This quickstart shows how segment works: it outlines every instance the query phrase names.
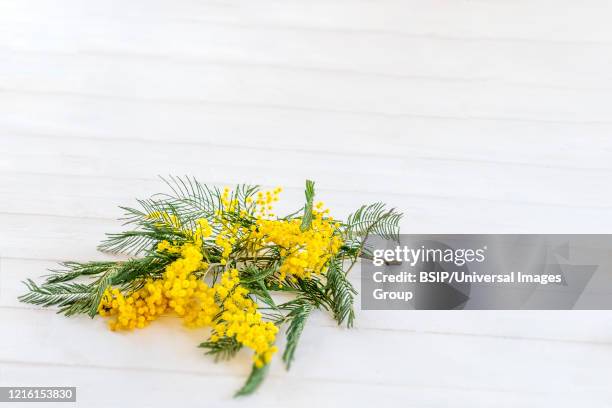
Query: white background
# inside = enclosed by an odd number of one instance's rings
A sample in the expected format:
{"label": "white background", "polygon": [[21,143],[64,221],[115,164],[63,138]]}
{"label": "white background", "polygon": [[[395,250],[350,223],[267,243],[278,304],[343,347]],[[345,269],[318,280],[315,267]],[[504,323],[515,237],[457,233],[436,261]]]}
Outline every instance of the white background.
{"label": "white background", "polygon": [[184,329],[171,317],[127,335],[108,332],[102,319],[68,318],[17,302],[23,278],[41,276],[59,260],[103,259],[94,249],[104,232],[119,230],[120,206],[164,188],[156,175],[189,174],[220,186],[243,182],[286,187],[283,197],[287,209],[301,206],[304,178],[316,179],[319,196],[341,217],[362,203],[383,200],[404,211],[404,233],[608,233],[612,231],[612,3],[608,1],[438,0],[433,1],[263,0],[225,1],[199,0],[0,0],[0,385],[77,385],[80,407],[219,406],[296,406],[513,407],[611,407],[612,312],[359,312],[356,330],[338,329],[327,315],[317,313],[307,326],[292,370],[287,374],[278,361],[258,394],[244,401],[230,398],[249,372],[248,352],[229,364],[215,364],[195,347],[206,333]]}

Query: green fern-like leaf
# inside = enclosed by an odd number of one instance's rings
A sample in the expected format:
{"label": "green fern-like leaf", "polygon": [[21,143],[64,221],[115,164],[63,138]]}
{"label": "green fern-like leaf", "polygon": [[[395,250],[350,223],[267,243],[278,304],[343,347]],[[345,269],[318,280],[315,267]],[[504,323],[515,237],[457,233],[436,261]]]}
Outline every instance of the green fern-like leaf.
{"label": "green fern-like leaf", "polygon": [[83,263],[75,262],[64,262],[60,264],[62,268],[60,269],[55,269],[51,270],[52,274],[48,275],[45,283],[58,283],[70,281],[80,277],[90,277],[99,275],[106,272],[111,268],[115,266],[117,262],[111,261],[96,261],[92,262]]}
{"label": "green fern-like leaf", "polygon": [[[172,193],[157,194],[154,198],[175,209],[179,218],[187,225],[192,223],[199,218],[205,218],[211,221],[217,212],[223,210],[226,217],[228,209],[222,206],[222,193],[220,189],[216,187],[210,187],[197,181],[195,178],[187,176],[183,177],[174,177],[170,176],[168,179],[162,178],[162,179],[170,189]],[[228,198],[232,202],[234,203],[231,212],[238,214],[242,211],[254,206],[253,200],[248,204],[249,199],[254,197],[259,190],[259,186],[242,184],[235,187]]]}
{"label": "green fern-like leaf", "polygon": [[386,209],[385,204],[380,202],[360,207],[355,213],[349,216],[346,223],[346,234],[349,239],[365,240],[369,234],[376,234],[380,235],[386,239],[392,239],[399,242],[399,224],[402,214],[393,209]]}
{"label": "green fern-like leaf", "polygon": [[88,315],[92,318],[96,316],[98,312],[98,307],[106,289],[111,286],[115,277],[118,273],[116,269],[111,269],[105,273],[96,283],[92,285],[92,289],[93,295],[91,299]]}
{"label": "green fern-like leaf", "polygon": [[289,370],[302,332],[304,328],[305,324],[313,309],[313,306],[307,299],[299,298],[283,305],[284,309],[290,310],[285,319],[289,321],[289,325],[286,332],[287,342],[283,353],[282,358],[285,363],[287,370]]}
{"label": "green fern-like leaf", "polygon": [[248,289],[251,294],[261,300],[271,308],[275,309],[276,305],[265,283],[266,278],[270,277],[276,270],[276,268],[272,267],[260,269],[252,265],[247,265],[241,272],[240,281],[242,286]]}
{"label": "green fern-like leaf", "polygon": [[116,270],[112,280],[112,285],[120,285],[126,289],[130,288],[135,289],[141,281],[147,278],[160,278],[163,273],[166,266],[177,259],[178,255],[174,254],[153,252],[143,258],[133,258],[126,261],[117,263]]}
{"label": "green fern-like leaf", "polygon": [[355,318],[354,305],[354,297],[358,294],[353,286],[348,280],[342,268],[341,260],[331,259],[327,273],[326,291],[331,301],[331,309],[338,324],[341,325],[346,321],[347,327],[352,327]]}
{"label": "green fern-like leaf", "polygon": [[80,313],[87,313],[95,299],[95,293],[92,287],[89,285],[78,283],[64,283],[66,282],[38,285],[33,281],[29,279],[24,282],[29,292],[19,297],[20,301],[45,307],[55,306],[59,307],[59,312],[68,316]]}
{"label": "green fern-like leaf", "polygon": [[244,396],[252,394],[261,384],[264,380],[269,368],[269,364],[259,368],[254,365],[253,364],[251,372],[245,383],[242,388],[235,393],[235,397]]}
{"label": "green fern-like leaf", "polygon": [[315,193],[314,186],[314,182],[310,180],[306,180],[305,197],[305,201],[304,212],[302,218],[302,222],[300,227],[301,231],[305,231],[305,230],[309,229],[312,222],[313,214],[312,216],[313,206],[313,202]]}
{"label": "green fern-like leaf", "polygon": [[[151,250],[160,240],[167,240],[177,242],[185,240],[184,230],[194,230],[198,219],[204,218],[211,221],[213,236],[220,231],[220,226],[212,222],[217,213],[223,209],[222,202],[222,192],[216,187],[212,187],[199,183],[194,177],[170,177],[168,179],[162,178],[171,192],[157,194],[147,199],[137,200],[138,208],[126,207],[120,207],[126,212],[122,219],[125,225],[132,225],[134,229],[119,233],[107,234],[107,238],[98,248],[105,252],[138,255]],[[246,202],[258,192],[259,186],[239,185],[233,190],[229,199],[236,204],[230,213],[224,212],[224,217],[229,220],[236,219],[243,209],[249,208],[253,205]],[[169,217],[179,223],[169,222]]]}
{"label": "green fern-like leaf", "polygon": [[215,362],[222,360],[228,360],[232,358],[242,349],[242,345],[233,337],[225,336],[214,342],[212,341],[207,341],[200,344],[199,347],[209,350],[204,354],[209,355],[213,355]]}
{"label": "green fern-like leaf", "polygon": [[143,209],[138,209],[127,207],[121,207],[125,212],[124,225],[130,225],[135,228],[118,233],[107,234],[107,239],[102,242],[97,248],[103,252],[116,253],[120,253],[130,255],[138,255],[152,250],[156,244],[163,240],[178,242],[186,240],[186,236],[179,227],[168,222],[168,216],[172,217],[182,224],[188,222],[185,216],[178,211],[174,206],[165,204],[159,201],[149,200],[137,200]]}

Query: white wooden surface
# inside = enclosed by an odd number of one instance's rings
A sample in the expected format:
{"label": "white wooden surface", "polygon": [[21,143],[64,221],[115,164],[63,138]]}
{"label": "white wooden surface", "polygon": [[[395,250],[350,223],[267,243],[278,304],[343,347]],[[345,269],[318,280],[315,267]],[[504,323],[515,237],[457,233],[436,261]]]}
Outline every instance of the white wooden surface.
{"label": "white wooden surface", "polygon": [[363,202],[383,200],[405,211],[404,232],[529,232],[608,233],[612,231],[612,24],[612,3],[606,0],[367,1],[363,0],[131,0],[0,0],[0,385],[77,385],[79,406],[91,407],[226,406],[367,406],[381,404],[409,407],[612,407],[612,312],[359,312],[356,330],[339,330],[327,316],[318,313],[307,326],[292,372],[286,373],[277,361],[260,393],[244,401],[230,398],[249,370],[246,353],[232,364],[213,364],[195,347],[204,334],[186,330],[169,317],[145,330],[123,335],[106,332],[103,321],[64,317],[16,302],[23,278],[41,275],[58,260],[100,259],[94,248],[105,232],[119,229],[117,206],[160,190],[157,174],[187,174],[221,185],[243,182],[285,186],[287,208],[300,205],[304,178],[315,178],[320,196],[341,217]]}

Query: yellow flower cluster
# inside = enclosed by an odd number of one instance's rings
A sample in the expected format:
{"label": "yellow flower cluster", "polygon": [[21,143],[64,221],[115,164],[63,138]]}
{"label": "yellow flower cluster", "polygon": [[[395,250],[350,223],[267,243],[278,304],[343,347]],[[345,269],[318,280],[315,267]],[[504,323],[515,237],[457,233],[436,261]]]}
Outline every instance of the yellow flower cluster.
{"label": "yellow flower cluster", "polygon": [[271,191],[261,192],[257,192],[256,205],[256,217],[262,219],[268,217],[272,217],[275,215],[272,213],[273,207],[272,203],[278,201],[278,195],[282,192],[282,188],[278,187]]}
{"label": "yellow flower cluster", "polygon": [[112,330],[129,330],[137,328],[144,328],[150,321],[154,320],[166,311],[167,305],[167,300],[157,294],[161,293],[160,282],[147,281],[147,286],[151,285],[155,287],[150,293],[149,288],[139,290],[126,297],[116,288],[112,289],[108,288],[105,292],[98,307],[98,311],[101,316],[116,316],[116,319],[109,321],[109,328]]}
{"label": "yellow flower cluster", "polygon": [[197,279],[193,273],[199,270],[206,269],[209,265],[202,261],[202,254],[198,247],[192,244],[184,244],[181,249],[181,257],[166,267],[163,277],[163,295],[167,298],[169,307],[179,316],[183,317],[186,325],[194,327],[198,327],[210,325],[214,317],[219,312],[214,300],[214,290],[202,281]]}
{"label": "yellow flower cluster", "polygon": [[[236,242],[236,239],[241,231],[241,226],[230,222],[223,217],[223,212],[234,212],[238,205],[238,200],[230,198],[230,189],[226,187],[221,196],[221,208],[217,213],[216,221],[221,225],[221,229],[215,238],[215,244],[221,248],[222,252],[220,262],[223,265],[227,264],[230,255]],[[243,208],[240,212],[240,216],[246,216],[246,212]]]}
{"label": "yellow flower cluster", "polygon": [[[217,212],[215,222],[221,225],[221,229],[215,238],[215,244],[222,249],[220,263],[225,266],[237,241],[249,233],[249,229],[238,223],[231,222],[224,217],[224,212],[230,213],[235,212],[238,207],[238,200],[230,197],[230,190],[226,186],[221,196],[221,209]],[[245,201],[246,208],[239,209],[239,217],[247,217],[252,211],[258,220],[274,216],[272,203],[277,201],[282,188],[278,187],[276,189],[264,192],[258,192],[253,206],[253,197],[247,197]],[[256,241],[250,240],[245,243],[247,248],[255,253],[259,248]]]}
{"label": "yellow flower cluster", "polygon": [[177,248],[164,241],[158,245],[162,250],[179,251],[180,257],[167,266],[161,279],[156,280],[148,279],[143,287],[126,297],[117,289],[106,289],[98,308],[99,314],[103,316],[116,316],[116,319],[109,321],[110,330],[128,330],[136,328],[142,328],[168,310],[172,310],[179,316],[183,317],[185,324],[192,327],[210,326],[219,309],[214,300],[214,290],[208,286],[205,282],[197,280],[193,272],[204,269],[209,265],[202,261],[202,255],[198,247],[191,243],[185,244]]}
{"label": "yellow flower cluster", "polygon": [[234,236],[235,231],[230,227],[224,227],[220,232],[215,239],[215,244],[221,248],[222,250],[220,262],[223,265],[227,264],[227,261],[232,251],[234,245],[236,241],[235,234]]}
{"label": "yellow flower cluster", "polygon": [[283,260],[279,270],[279,277],[282,281],[287,277],[293,278],[308,278],[313,274],[319,274],[329,259],[338,252],[343,242],[339,234],[334,233],[341,226],[338,222],[325,216],[329,210],[321,210],[323,204],[319,203],[316,210],[313,210],[313,218],[310,228],[304,231],[300,230],[302,219],[280,220],[258,220],[255,235],[262,245],[273,244],[280,247]]}
{"label": "yellow flower cluster", "polygon": [[[128,330],[145,327],[148,323],[169,310],[173,311],[182,318],[188,327],[214,327],[215,332],[210,341],[215,341],[224,336],[235,338],[238,342],[254,351],[254,364],[259,367],[269,363],[277,348],[273,346],[278,328],[271,322],[265,322],[257,309],[257,304],[248,297],[248,290],[238,285],[240,282],[237,269],[231,269],[223,274],[219,283],[211,288],[192,273],[207,266],[202,261],[202,254],[194,244],[185,244],[179,248],[180,258],[168,265],[161,280],[148,279],[144,287],[126,297],[117,289],[107,289],[98,307],[98,311],[101,316],[116,316],[109,323],[110,330]],[[163,241],[160,245],[162,249],[177,250]]]}
{"label": "yellow flower cluster", "polygon": [[213,232],[212,226],[209,223],[207,219],[201,218],[196,221],[196,227],[194,231],[189,230],[189,229],[185,231],[186,235],[191,238],[191,239],[196,246],[201,247],[203,243],[203,239],[211,236]]}
{"label": "yellow flower cluster", "polygon": [[257,304],[247,296],[248,292],[245,288],[238,286],[240,282],[237,269],[233,269],[224,273],[220,283],[214,286],[222,302],[223,312],[221,316],[221,321],[214,326],[215,334],[211,337],[211,341],[216,341],[222,336],[233,337],[241,344],[255,351],[253,361],[258,368],[270,362],[273,354],[277,352],[277,347],[273,345],[278,329],[273,323],[263,321],[261,315],[257,310]]}

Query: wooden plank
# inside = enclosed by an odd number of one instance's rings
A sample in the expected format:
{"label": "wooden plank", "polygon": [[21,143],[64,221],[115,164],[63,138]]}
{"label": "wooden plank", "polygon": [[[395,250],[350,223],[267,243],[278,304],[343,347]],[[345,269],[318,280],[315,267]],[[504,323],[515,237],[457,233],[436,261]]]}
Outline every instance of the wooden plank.
{"label": "wooden plank", "polygon": [[[611,111],[606,102],[609,89],[535,88],[531,85],[511,85],[471,82],[442,81],[428,78],[392,78],[370,77],[333,72],[294,72],[269,67],[190,65],[164,59],[147,63],[147,71],[142,71],[142,62],[95,55],[57,55],[21,54],[11,56],[0,68],[0,76],[4,81],[2,87],[13,92],[44,93],[169,103],[213,103],[352,113],[393,117],[405,115],[515,119],[524,119],[609,122]],[[107,75],[100,75],[99,66],[103,66]],[[32,67],[33,71],[25,72],[23,66]]]}
{"label": "wooden plank", "polygon": [[236,0],[228,3],[189,1],[169,7],[162,1],[151,2],[146,0],[134,1],[129,4],[115,0],[96,5],[89,5],[85,10],[77,0],[64,0],[62,8],[35,0],[13,0],[1,2],[0,15],[12,21],[70,21],[84,18],[91,22],[114,20],[121,21],[121,28],[144,20],[159,24],[199,23],[214,22],[240,27],[257,26],[302,29],[321,31],[369,31],[426,37],[468,38],[477,40],[498,39],[551,42],[612,42],[607,18],[611,13],[610,3],[605,0],[592,0],[587,3],[577,3],[570,0],[557,1],[543,0],[536,2],[500,2],[496,1],[458,2],[445,0],[423,3],[416,0],[404,1],[386,0],[374,3],[365,0],[346,2],[330,2],[319,0],[306,4],[296,0],[283,2],[269,1],[257,4]]}
{"label": "wooden plank", "polygon": [[[531,203],[461,197],[459,206],[455,198],[428,194],[423,195],[397,192],[363,192],[330,190],[317,183],[318,198],[332,208],[334,216],[344,217],[361,204],[383,200],[404,212],[404,231],[415,233],[419,232],[462,233],[466,231],[486,233],[518,233],[530,231],[537,233],[548,231],[585,233],[605,230],[609,216],[609,209],[592,209],[591,202],[584,207],[571,207],[554,203]],[[0,178],[0,212],[5,213],[7,225],[13,225],[17,235],[24,233],[22,225],[29,222],[40,224],[40,215],[51,215],[53,228],[57,230],[72,229],[89,237],[70,252],[47,253],[50,258],[81,256],[76,249],[88,245],[94,247],[103,237],[100,233],[120,229],[120,222],[115,220],[123,214],[118,205],[135,205],[134,197],[143,198],[165,189],[161,181],[103,177],[13,173],[1,173]],[[282,210],[293,211],[299,207],[303,199],[303,181],[293,177],[282,195]],[[229,183],[218,183],[222,186],[244,181],[245,174],[224,172],[223,176]],[[93,218],[104,224],[93,232],[81,223],[83,218]],[[57,250],[51,238],[45,245],[51,245],[51,250]],[[202,175],[201,180],[212,181],[206,175]],[[22,217],[19,222],[12,219],[18,215]],[[558,224],[558,219],[566,219],[563,224]],[[12,242],[7,236],[7,244]],[[22,257],[28,257],[20,252]]]}
{"label": "wooden plank", "polygon": [[[138,142],[122,142],[120,150],[115,142],[103,140],[87,140],[39,137],[26,144],[19,139],[7,138],[0,148],[3,158],[3,168],[11,171],[63,175],[72,174],[124,178],[128,175],[145,180],[153,178],[155,174],[201,174],[201,179],[215,183],[227,179],[256,184],[281,185],[289,187],[302,187],[305,178],[316,179],[324,189],[357,192],[363,191],[384,194],[396,194],[404,192],[410,195],[464,199],[492,199],[497,201],[572,206],[586,206],[604,211],[612,205],[612,195],[606,191],[610,173],[596,170],[550,167],[544,166],[535,168],[519,163],[500,165],[492,161],[388,157],[374,157],[366,159],[358,156],[331,157],[313,152],[281,152],[209,145],[189,148],[171,143],[153,144]],[[572,195],[567,192],[567,185],[572,185]],[[376,200],[393,202],[382,196]],[[228,167],[228,156],[232,165]]]}
{"label": "wooden plank", "polygon": [[[612,353],[605,351],[609,346],[605,345],[464,336],[454,336],[388,331],[347,331],[323,327],[315,329],[306,327],[291,375],[319,380],[419,386],[428,387],[472,388],[475,384],[481,389],[532,392],[541,391],[542,380],[548,384],[555,383],[558,390],[574,387],[598,395],[607,395],[609,388],[605,380],[605,373],[612,360]],[[120,334],[107,331],[98,320],[84,326],[86,318],[52,320],[46,312],[0,309],[2,321],[11,321],[14,335],[0,338],[0,360],[60,364],[66,361],[79,365],[152,370],[182,370],[187,372],[225,375],[246,374],[249,358],[248,353],[243,353],[227,364],[216,364],[203,358],[201,351],[194,347],[203,337],[196,331],[180,330],[177,322],[172,319],[162,319],[158,323],[136,333]],[[272,365],[272,374],[279,375],[284,372],[279,363]],[[166,334],[168,330],[179,330],[172,340],[170,348]],[[345,363],[357,357],[360,365]],[[478,364],[481,370],[472,370],[474,364]],[[332,353],[322,352],[322,348],[335,351]]]}
{"label": "wooden plank", "polygon": [[107,59],[126,59],[148,64],[161,60],[170,60],[187,65],[245,66],[298,71],[334,71],[347,75],[406,78],[437,79],[449,81],[484,81],[490,84],[528,84],[533,87],[590,88],[610,87],[611,43],[542,42],[506,39],[502,40],[482,38],[451,38],[436,36],[410,36],[391,32],[320,30],[303,29],[287,26],[235,25],[208,21],[154,22],[146,20],[129,21],[134,30],[127,32],[121,28],[125,22],[117,18],[92,20],[68,19],[64,17],[55,24],[61,24],[61,30],[45,31],[35,30],[42,22],[37,17],[27,21],[7,21],[2,24],[3,37],[0,41],[5,57],[24,54],[91,56],[98,56]]}
{"label": "wooden plank", "polygon": [[[581,390],[567,389],[562,391],[546,389],[526,395],[511,391],[470,388],[455,389],[441,386],[423,387],[411,385],[341,382],[300,378],[290,373],[281,373],[269,376],[257,394],[234,402],[229,397],[241,384],[242,379],[234,376],[208,376],[202,373],[174,372],[152,372],[148,370],[133,370],[62,365],[30,364],[0,362],[0,386],[49,386],[49,378],[53,378],[53,385],[77,386],[77,403],[89,407],[100,407],[117,406],[137,399],[142,406],[153,407],[173,405],[179,399],[184,406],[200,405],[203,401],[216,407],[233,406],[240,404],[271,407],[286,407],[288,403],[295,407],[330,406],[367,406],[381,404],[392,406],[401,400],[403,407],[423,407],[424,401],[430,407],[444,407],[450,400],[455,407],[488,407],[513,408],[517,406],[535,407],[553,403],[557,406],[571,406],[565,404],[581,404],[588,400],[591,407],[604,406],[609,400],[604,397],[590,395]],[[99,386],[111,382],[115,384],[129,384],[129,386]],[[172,384],[172,392],[168,392],[168,384]]]}
{"label": "wooden plank", "polygon": [[[355,113],[283,108],[279,106],[254,106],[214,103],[182,103],[178,101],[159,102],[95,98],[82,95],[71,95],[13,92],[0,88],[0,106],[4,114],[0,117],[1,135],[16,138],[32,136],[44,137],[101,138],[123,141],[173,141],[180,144],[267,148],[276,151],[307,151],[325,154],[359,154],[373,156],[445,157],[458,159],[475,158],[492,161],[532,163],[544,165],[609,168],[610,133],[612,125],[600,122],[576,122],[564,118],[557,120],[494,118],[426,116],[380,116]],[[585,140],[602,147],[593,150]],[[30,117],[38,118],[34,123]]]}

